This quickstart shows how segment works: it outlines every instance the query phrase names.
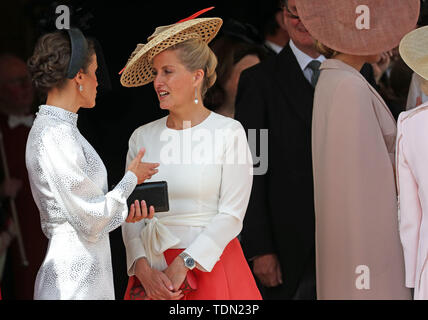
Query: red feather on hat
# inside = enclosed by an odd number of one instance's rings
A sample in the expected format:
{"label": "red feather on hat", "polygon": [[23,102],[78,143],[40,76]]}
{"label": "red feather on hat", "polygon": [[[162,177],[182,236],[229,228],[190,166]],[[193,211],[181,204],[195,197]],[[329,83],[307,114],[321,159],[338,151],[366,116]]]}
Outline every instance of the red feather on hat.
{"label": "red feather on hat", "polygon": [[211,7],[204,9],[197,12],[193,14],[187,18],[181,20],[176,23],[179,23],[184,22],[196,18],[206,12],[211,10],[215,8],[216,7]]}

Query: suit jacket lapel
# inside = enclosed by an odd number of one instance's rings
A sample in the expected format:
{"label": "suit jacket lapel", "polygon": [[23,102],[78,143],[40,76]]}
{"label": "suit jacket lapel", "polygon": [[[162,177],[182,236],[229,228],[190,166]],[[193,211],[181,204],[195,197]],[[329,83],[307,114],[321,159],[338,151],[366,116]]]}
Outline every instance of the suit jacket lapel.
{"label": "suit jacket lapel", "polygon": [[291,108],[303,122],[310,128],[311,126],[313,105],[314,89],[305,77],[289,45],[288,45],[276,56],[275,81],[276,86],[278,87],[273,90],[278,90],[282,95],[284,99],[284,105],[278,106],[281,108]]}

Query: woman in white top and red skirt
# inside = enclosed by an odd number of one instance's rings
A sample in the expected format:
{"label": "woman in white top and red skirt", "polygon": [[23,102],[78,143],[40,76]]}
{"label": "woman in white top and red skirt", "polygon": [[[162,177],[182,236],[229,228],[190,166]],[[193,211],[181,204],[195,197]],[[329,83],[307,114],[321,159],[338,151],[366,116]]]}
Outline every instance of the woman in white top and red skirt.
{"label": "woman in white top and red skirt", "polygon": [[252,186],[252,161],[244,129],[239,122],[212,112],[205,107],[202,100],[208,88],[214,84],[216,77],[215,71],[217,60],[207,44],[216,35],[223,21],[218,18],[184,19],[173,25],[157,28],[146,44],[137,46],[123,72],[121,79],[122,85],[129,87],[144,85],[153,81],[159,99],[160,107],[169,111],[169,115],[136,129],[129,140],[128,162],[132,159],[137,151],[144,146],[150,146],[150,151],[145,154],[146,160],[160,163],[158,176],[148,181],[168,181],[169,211],[157,213],[155,218],[122,227],[126,250],[129,281],[125,299],[262,299],[246,261],[237,237],[241,230]]}

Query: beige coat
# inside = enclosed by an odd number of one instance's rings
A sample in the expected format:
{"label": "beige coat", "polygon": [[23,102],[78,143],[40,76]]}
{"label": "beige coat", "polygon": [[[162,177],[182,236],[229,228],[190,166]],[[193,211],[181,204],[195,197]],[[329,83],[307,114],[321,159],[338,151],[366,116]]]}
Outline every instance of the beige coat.
{"label": "beige coat", "polygon": [[405,285],[404,261],[398,230],[397,198],[394,174],[394,159],[396,128],[396,122],[382,99],[358,71],[338,60],[327,60],[321,65],[322,72],[315,92],[312,131],[312,149],[313,153],[316,229],[317,294],[319,299],[411,299],[410,291]]}

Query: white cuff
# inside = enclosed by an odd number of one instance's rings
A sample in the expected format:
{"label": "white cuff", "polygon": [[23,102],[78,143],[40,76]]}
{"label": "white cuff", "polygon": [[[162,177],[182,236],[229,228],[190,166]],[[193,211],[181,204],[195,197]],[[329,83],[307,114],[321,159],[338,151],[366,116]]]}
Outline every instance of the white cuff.
{"label": "white cuff", "polygon": [[140,238],[137,238],[127,242],[126,247],[127,264],[127,268],[128,276],[132,276],[135,275],[135,263],[139,258],[146,257],[145,251],[142,245],[141,240]]}
{"label": "white cuff", "polygon": [[202,233],[193,242],[184,252],[188,254],[207,271],[211,272],[214,266],[220,258],[223,252],[216,244],[212,239]]}
{"label": "white cuff", "polygon": [[134,190],[138,182],[138,178],[137,177],[132,171],[128,170],[122,179],[115,188],[116,191],[117,189],[126,200],[131,194]]}

